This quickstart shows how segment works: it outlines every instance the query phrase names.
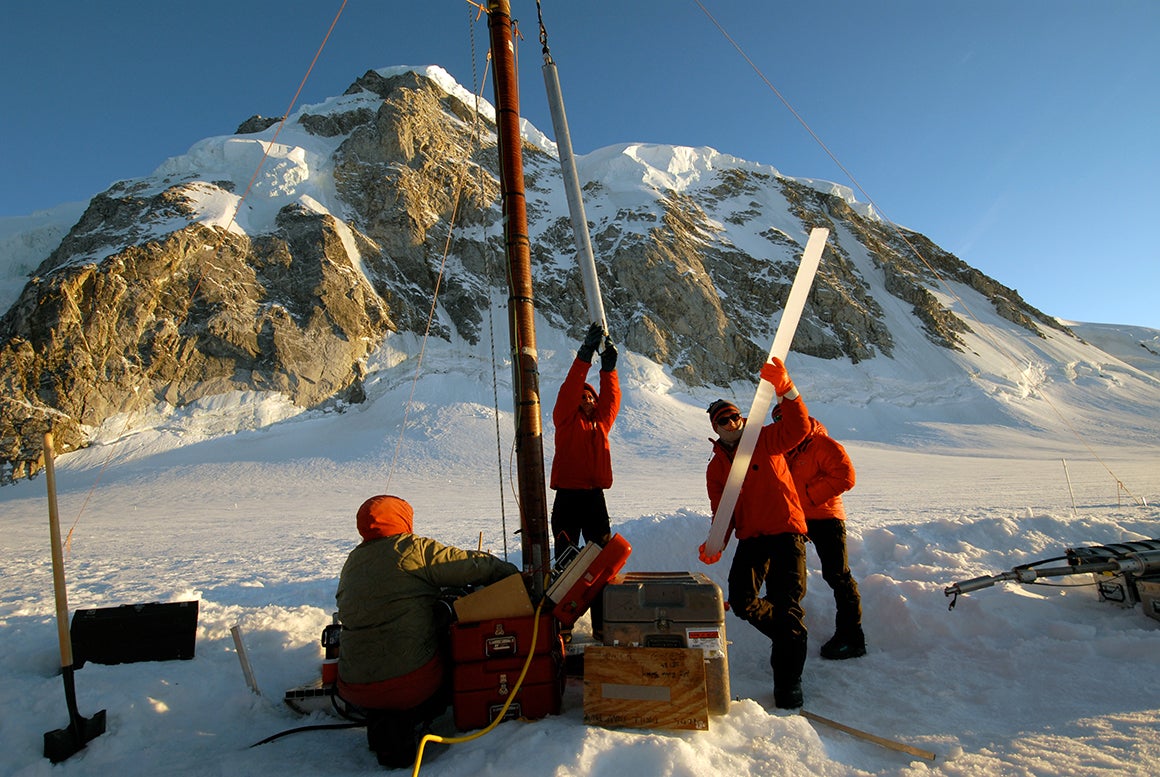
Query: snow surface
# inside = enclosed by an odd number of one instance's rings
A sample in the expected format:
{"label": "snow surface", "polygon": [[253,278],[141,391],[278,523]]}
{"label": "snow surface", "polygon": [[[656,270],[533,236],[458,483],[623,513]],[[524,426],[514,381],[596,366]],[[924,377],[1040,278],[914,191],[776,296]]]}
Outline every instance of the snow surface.
{"label": "snow surface", "polygon": [[[787,364],[812,411],[847,445],[859,474],[847,500],[851,565],[861,587],[870,654],[849,662],[823,662],[816,649],[832,632],[833,602],[812,557],[806,608],[812,646],[804,677],[806,711],[934,753],[933,761],[906,755],[773,708],[767,641],[746,624],[727,616],[732,708],[702,732],[601,729],[584,725],[580,685],[570,683],[561,715],[534,722],[508,722],[421,765],[425,775],[647,777],[677,775],[1154,775],[1160,758],[1160,622],[1099,600],[1093,588],[1001,585],[965,596],[949,612],[946,585],[1058,555],[1066,548],[1160,538],[1160,332],[1138,328],[1076,323],[1075,331],[1100,349],[1052,330],[1037,339],[996,316],[980,296],[961,287],[939,298],[956,310],[969,303],[973,330],[961,354],[934,348],[894,310],[895,359],[828,362],[792,353]],[[367,402],[340,412],[302,411],[277,396],[239,393],[111,420],[95,433],[94,445],[56,460],[60,513],[69,540],[65,570],[71,609],[197,599],[200,603],[196,658],[186,661],[84,666],[76,675],[81,715],[107,709],[108,731],[55,769],[42,755],[42,735],[69,722],[60,677],[44,477],[1,488],[0,674],[9,704],[0,720],[0,775],[349,775],[379,771],[360,729],[298,733],[252,749],[249,745],[289,728],[335,721],[323,713],[301,718],[282,703],[284,691],[315,679],[340,567],[357,540],[353,512],[368,495],[395,492],[414,503],[417,531],[463,547],[482,547],[521,563],[513,474],[510,366],[489,359],[487,342],[476,348],[403,336],[391,337],[368,363]],[[703,474],[709,451],[705,406],[719,395],[747,406],[753,385],[691,390],[636,353],[621,354],[625,399],[612,439],[616,482],[607,497],[616,529],[634,546],[626,571],[702,570],[723,586],[733,550],[711,568],[696,559],[710,523]],[[317,141],[289,128],[275,142],[272,171],[260,177],[234,227],[256,231],[288,198],[339,211]],[[182,179],[201,165],[244,188],[273,135],[209,139],[162,167]],[[552,456],[551,404],[577,344],[540,321],[537,336],[545,417],[545,465]],[[230,632],[239,625],[262,695],[247,689]],[[708,162],[680,149],[664,160],[667,173],[683,179]],[[10,305],[32,258],[0,268],[0,288]],[[228,221],[233,203],[205,201],[202,219]],[[579,163],[631,165],[628,156],[611,149]],[[496,309],[494,327],[506,343],[505,313]],[[641,186],[639,168],[619,183]]]}
{"label": "snow surface", "polygon": [[[866,416],[863,429],[842,433],[858,470],[858,485],[847,496],[851,563],[863,595],[869,655],[846,663],[822,661],[815,650],[831,633],[833,603],[812,558],[806,609],[812,648],[804,676],[807,711],[937,754],[933,762],[873,744],[773,708],[767,641],[746,624],[727,616],[733,708],[711,719],[708,733],[603,729],[584,725],[581,684],[570,682],[561,715],[530,723],[509,720],[482,738],[454,746],[420,767],[428,775],[839,775],[1150,775],[1160,755],[1160,622],[1099,600],[1093,589],[1004,584],[963,597],[950,612],[945,585],[1058,555],[1066,548],[1160,537],[1160,472],[1156,442],[1085,448],[1064,422],[1038,428],[930,420],[930,408],[895,406],[887,416],[898,420],[910,411],[924,423],[875,426],[846,364],[820,366],[792,353],[790,371],[821,419]],[[284,691],[314,680],[341,564],[356,542],[353,511],[369,495],[391,491],[415,504],[417,531],[456,545],[489,549],[519,563],[518,514],[512,494],[510,394],[500,379],[498,431],[490,365],[453,345],[430,343],[413,389],[417,340],[393,337],[371,365],[368,403],[340,413],[303,413],[276,398],[241,394],[105,425],[99,444],[56,460],[63,531],[71,533],[66,570],[72,609],[197,599],[200,609],[195,660],[84,666],[76,675],[81,715],[107,709],[109,730],[57,769],[74,775],[361,774],[379,770],[358,729],[298,733],[252,749],[249,745],[286,729],[336,721],[322,712],[301,718],[282,703]],[[710,521],[702,474],[709,453],[704,408],[711,396],[689,394],[654,365],[628,353],[622,359],[627,398],[613,438],[616,483],[607,495],[616,529],[634,546],[627,571],[702,570],[723,586],[733,546],[719,564],[705,568],[695,556]],[[10,706],[0,725],[0,772],[9,775],[49,774],[41,735],[67,724],[57,645],[44,478],[0,488],[6,573],[0,598],[0,667]],[[541,331],[542,389],[551,398],[575,346],[547,327]],[[230,632],[239,625],[262,695],[247,689]],[[1114,405],[1107,426],[1156,426]],[[876,362],[894,386],[908,381]],[[547,423],[544,451],[550,465],[552,430]]]}

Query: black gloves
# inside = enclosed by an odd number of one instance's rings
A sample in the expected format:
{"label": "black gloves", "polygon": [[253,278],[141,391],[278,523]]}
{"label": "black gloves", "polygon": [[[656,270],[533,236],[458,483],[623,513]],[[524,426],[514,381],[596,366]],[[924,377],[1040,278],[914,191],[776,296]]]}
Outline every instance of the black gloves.
{"label": "black gloves", "polygon": [[601,354],[601,371],[610,372],[615,370],[617,361],[618,353],[616,348],[609,337],[604,337],[604,348]]}
{"label": "black gloves", "polygon": [[577,352],[577,358],[583,361],[590,363],[597,348],[600,344],[601,340],[604,335],[601,323],[592,323],[581,346]]}
{"label": "black gloves", "polygon": [[597,349],[603,344],[601,355],[601,370],[606,372],[615,370],[618,356],[618,352],[611,339],[605,333],[600,323],[593,323],[589,328],[584,340],[577,352],[577,358],[590,364]]}

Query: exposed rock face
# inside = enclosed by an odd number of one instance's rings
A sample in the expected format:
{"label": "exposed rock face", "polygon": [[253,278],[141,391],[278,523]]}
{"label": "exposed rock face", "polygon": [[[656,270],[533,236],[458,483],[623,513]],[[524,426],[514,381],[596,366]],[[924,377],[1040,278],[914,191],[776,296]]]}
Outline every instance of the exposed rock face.
{"label": "exposed rock face", "polygon": [[[378,293],[391,302],[401,328],[421,333],[438,281],[440,301],[457,333],[473,344],[478,338],[482,317],[489,304],[488,289],[492,284],[484,273],[485,250],[502,259],[502,247],[476,244],[468,233],[469,226],[499,222],[497,164],[492,158],[483,171],[470,157],[474,145],[473,133],[485,129],[457,98],[448,95],[432,82],[415,74],[386,79],[371,70],[350,88],[369,91],[384,98],[377,112],[354,126],[335,154],[334,180],[339,194],[356,215],[351,222],[375,247],[363,257]],[[459,261],[440,275],[440,265],[449,229],[453,224],[461,236],[448,256]],[[436,321],[432,332],[446,339],[452,334],[442,321]]]}
{"label": "exposed rock face", "polygon": [[277,117],[265,117],[258,115],[253,115],[241,124],[234,133],[239,135],[246,134],[258,133],[279,122],[281,119]]}
{"label": "exposed rock face", "polygon": [[[362,401],[362,359],[392,325],[387,304],[353,266],[331,217],[287,208],[278,217],[278,232],[251,240],[193,223],[160,241],[130,246],[102,262],[71,265],[34,278],[0,322],[5,341],[0,351],[0,455],[11,464],[9,479],[33,473],[40,465],[40,436],[50,429],[62,451],[84,444],[87,430],[119,412],[129,412],[163,401],[178,407],[203,397],[235,390],[282,391],[303,406]],[[178,193],[169,191],[163,207]]]}
{"label": "exposed rock face", "polygon": [[[203,202],[239,196],[237,181],[181,177],[121,182],[93,199],[81,219],[33,274],[22,295],[0,321],[0,482],[29,476],[41,466],[41,435],[50,429],[62,451],[85,445],[93,428],[115,415],[165,403],[176,407],[231,390],[278,391],[303,408],[362,401],[363,360],[392,331],[424,332],[435,294],[439,303],[430,334],[476,344],[493,295],[505,292],[494,125],[434,81],[414,72],[388,77],[370,70],[347,91],[352,100],[339,108],[298,115],[296,124],[310,136],[326,140],[335,202],[325,209],[305,197],[289,201],[267,227],[244,235],[199,216]],[[831,228],[831,238],[793,347],[822,359],[889,358],[894,344],[875,287],[907,302],[932,343],[959,348],[968,325],[931,294],[941,275],[987,294],[1001,315],[1032,332],[1059,323],[1025,304],[1018,294],[974,270],[921,236],[860,215],[842,197],[735,159],[716,163],[691,187],[642,185],[634,200],[594,179],[584,186],[591,233],[612,331],[623,348],[660,362],[688,384],[725,384],[757,371],[796,270],[800,236],[816,225]],[[554,156],[530,142],[523,149],[537,308],[550,323],[579,338],[587,325],[585,300]],[[237,129],[240,136],[261,133],[282,120],[252,116]],[[742,230],[764,244],[758,256],[740,247]],[[855,240],[873,257],[873,267],[854,260]]]}

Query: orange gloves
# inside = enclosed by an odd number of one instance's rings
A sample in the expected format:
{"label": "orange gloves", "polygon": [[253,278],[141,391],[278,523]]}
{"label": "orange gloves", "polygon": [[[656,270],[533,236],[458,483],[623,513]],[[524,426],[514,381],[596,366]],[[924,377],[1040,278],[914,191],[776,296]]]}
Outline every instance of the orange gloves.
{"label": "orange gloves", "polygon": [[781,359],[774,357],[763,365],[760,371],[760,378],[772,384],[778,397],[792,393],[795,387]]}

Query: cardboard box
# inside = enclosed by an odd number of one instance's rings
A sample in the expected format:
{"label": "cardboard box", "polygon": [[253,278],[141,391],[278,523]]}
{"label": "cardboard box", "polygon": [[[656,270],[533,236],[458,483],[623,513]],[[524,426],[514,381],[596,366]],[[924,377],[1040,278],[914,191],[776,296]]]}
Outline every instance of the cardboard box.
{"label": "cardboard box", "polygon": [[1136,586],[1145,615],[1160,621],[1160,578],[1153,579],[1136,579]]}
{"label": "cardboard box", "polygon": [[454,601],[453,606],[458,621],[465,623],[496,619],[529,616],[535,612],[521,574],[514,574],[482,589],[458,598]]}
{"label": "cardboard box", "polygon": [[1131,608],[1140,600],[1133,576],[1118,572],[1101,572],[1092,574],[1093,581],[1096,585],[1100,602],[1107,602],[1125,608]]}
{"label": "cardboard box", "polygon": [[648,728],[708,730],[708,703],[705,680],[705,664],[702,650],[695,648],[658,648],[590,646],[584,652],[584,723],[606,727]]}

